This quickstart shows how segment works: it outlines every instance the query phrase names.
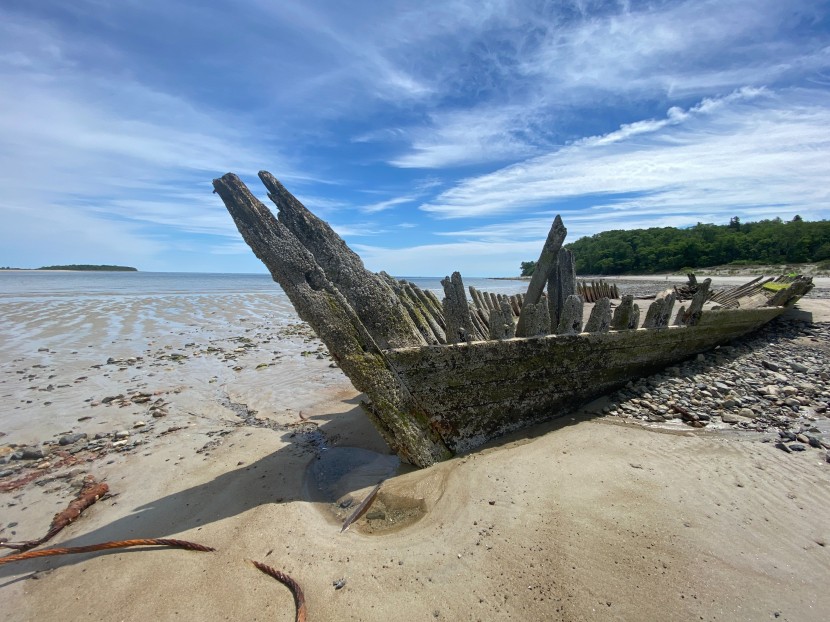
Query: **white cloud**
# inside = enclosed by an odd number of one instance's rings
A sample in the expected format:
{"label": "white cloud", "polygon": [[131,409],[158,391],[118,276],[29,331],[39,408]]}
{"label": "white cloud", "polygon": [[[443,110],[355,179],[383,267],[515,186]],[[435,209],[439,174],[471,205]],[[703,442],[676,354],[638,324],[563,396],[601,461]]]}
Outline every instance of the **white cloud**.
{"label": "white cloud", "polygon": [[[674,109],[665,120],[649,120],[627,126],[605,137],[588,138],[553,152],[479,177],[466,179],[421,208],[440,217],[457,218],[509,213],[547,206],[576,197],[591,197],[605,209],[634,212],[647,206],[668,213],[724,213],[756,210],[768,206],[805,211],[827,209],[830,196],[825,180],[830,172],[830,96],[825,92],[794,90],[776,93],[751,89],[704,102],[683,113]],[[635,198],[603,199],[599,196],[627,194]]]}
{"label": "white cloud", "polygon": [[388,210],[396,207],[397,206],[408,204],[416,200],[416,196],[408,196],[396,197],[382,201],[362,206],[359,208],[362,212],[370,214]]}
{"label": "white cloud", "polygon": [[795,23],[810,21],[819,10],[808,2],[781,3],[777,0],[697,0],[618,10],[601,5],[581,8],[582,17],[574,19],[563,6],[552,12],[504,5],[504,25],[497,30],[490,21],[480,22],[471,42],[459,46],[457,62],[433,68],[443,87],[433,100],[447,102],[429,111],[424,122],[394,130],[412,142],[401,154],[388,160],[395,166],[433,168],[503,161],[527,156],[570,132],[569,126],[580,107],[593,108],[599,116],[636,102],[667,100],[681,102],[749,85],[769,85],[811,76],[819,77],[830,68],[830,50],[824,37],[795,34]]}
{"label": "white cloud", "polygon": [[388,248],[356,244],[351,246],[359,254],[368,268],[375,271],[383,270],[397,276],[445,276],[457,270],[464,276],[473,277],[482,277],[518,274],[521,261],[537,256],[544,241],[544,233],[541,241],[535,240],[520,242],[497,242],[475,241],[420,245],[403,248]]}

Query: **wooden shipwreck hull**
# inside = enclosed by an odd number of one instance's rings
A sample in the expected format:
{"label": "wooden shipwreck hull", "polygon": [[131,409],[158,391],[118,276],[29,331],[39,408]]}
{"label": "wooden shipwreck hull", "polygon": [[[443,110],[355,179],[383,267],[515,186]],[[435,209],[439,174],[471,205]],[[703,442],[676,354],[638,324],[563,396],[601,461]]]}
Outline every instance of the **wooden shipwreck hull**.
{"label": "wooden shipwreck hull", "polygon": [[[698,286],[688,306],[675,310],[676,292],[667,290],[650,304],[643,317],[630,295],[617,302],[591,293],[592,304],[585,305],[586,287],[576,284],[571,253],[562,247],[567,232],[559,216],[555,219],[525,295],[499,296],[470,288],[469,299],[457,272],[443,280],[444,300],[408,282],[366,270],[361,260],[326,223],[312,214],[269,173],[260,172],[261,179],[279,210],[276,218],[233,173],[214,180],[214,185],[244,238],[285,291],[301,318],[311,325],[357,389],[369,397],[362,407],[401,460],[423,467],[473,448],[510,431],[563,414],[619,386],[750,332],[773,319],[812,288],[811,279],[802,277],[756,280],[727,292],[710,293],[708,279]],[[589,291],[616,296],[616,288],[593,285]],[[591,313],[583,325],[583,313]]]}

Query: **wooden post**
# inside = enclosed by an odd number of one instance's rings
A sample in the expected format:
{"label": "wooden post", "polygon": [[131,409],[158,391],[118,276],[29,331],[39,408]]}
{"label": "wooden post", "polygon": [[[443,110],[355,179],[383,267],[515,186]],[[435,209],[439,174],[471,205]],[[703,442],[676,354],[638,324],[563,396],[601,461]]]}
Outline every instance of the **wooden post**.
{"label": "wooden post", "polygon": [[559,252],[567,234],[567,230],[562,223],[561,217],[557,215],[553,222],[546,241],[541,252],[526,292],[516,330],[517,336],[528,336],[526,327],[529,304],[535,304],[539,302],[544,288],[555,266]]}
{"label": "wooden post", "polygon": [[548,290],[549,310],[552,326],[558,328],[566,301],[569,297],[576,294],[576,281],[573,255],[569,250],[563,248],[559,250],[555,268],[551,273],[548,280]]}
{"label": "wooden post", "polygon": [[279,208],[279,220],[313,256],[327,278],[345,297],[380,348],[393,348],[422,345],[426,342],[385,280],[377,274],[367,270],[358,255],[354,253],[331,227],[312,213],[267,171],[260,171],[259,176],[268,191],[268,195]]}
{"label": "wooden post", "polygon": [[610,300],[606,297],[602,297],[595,303],[588,320],[584,328],[584,332],[607,332],[610,328],[612,316],[611,311]]}

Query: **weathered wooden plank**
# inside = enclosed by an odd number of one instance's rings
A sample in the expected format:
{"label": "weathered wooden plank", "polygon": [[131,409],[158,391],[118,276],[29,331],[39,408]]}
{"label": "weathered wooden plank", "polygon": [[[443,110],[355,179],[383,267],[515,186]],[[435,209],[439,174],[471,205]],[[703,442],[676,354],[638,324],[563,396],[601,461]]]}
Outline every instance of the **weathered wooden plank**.
{"label": "weathered wooden plank", "polygon": [[267,171],[260,171],[259,176],[279,210],[278,219],[313,256],[331,283],[342,293],[380,348],[404,347],[426,343],[408,314],[383,278],[365,268],[362,261],[327,223],[313,214]]}
{"label": "weathered wooden plank", "polygon": [[533,313],[526,310],[528,303],[534,304],[539,302],[543,291],[555,266],[562,245],[567,234],[567,230],[562,223],[561,217],[557,215],[554,220],[545,243],[541,252],[526,292],[518,322],[516,335],[527,335],[525,324],[527,322],[526,313]]}
{"label": "weathered wooden plank", "polygon": [[447,327],[446,331],[447,343],[456,343],[476,340],[480,338],[474,326],[460,273],[456,271],[449,277],[442,279],[441,283],[444,288],[445,296],[442,302]]}
{"label": "weathered wooden plank", "polygon": [[236,175],[228,174],[213,181],[214,188],[226,206],[243,238],[269,270],[274,280],[280,284],[301,318],[310,324],[357,389],[366,393],[372,402],[366,410],[381,434],[402,459],[419,466],[426,466],[449,457],[449,451],[408,389],[391,369],[380,348],[342,293],[330,281],[312,253],[297,239],[286,225],[276,219],[266,206],[256,199]]}
{"label": "weathered wooden plank", "polygon": [[607,297],[602,297],[595,303],[588,320],[584,328],[584,332],[594,333],[599,332],[607,332],[610,328],[612,316],[610,301]]}

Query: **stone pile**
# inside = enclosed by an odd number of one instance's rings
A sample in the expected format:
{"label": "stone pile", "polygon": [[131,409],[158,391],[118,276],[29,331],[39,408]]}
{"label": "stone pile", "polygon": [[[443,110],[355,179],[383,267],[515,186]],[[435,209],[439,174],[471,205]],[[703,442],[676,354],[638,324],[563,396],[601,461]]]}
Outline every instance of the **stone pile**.
{"label": "stone pile", "polygon": [[611,395],[611,404],[602,409],[605,415],[629,418],[643,423],[658,424],[673,420],[695,427],[716,427],[770,433],[765,440],[774,440],[783,451],[803,451],[809,448],[830,449],[830,324],[807,324],[778,320],[753,335],[641,380],[628,383],[625,388]]}

